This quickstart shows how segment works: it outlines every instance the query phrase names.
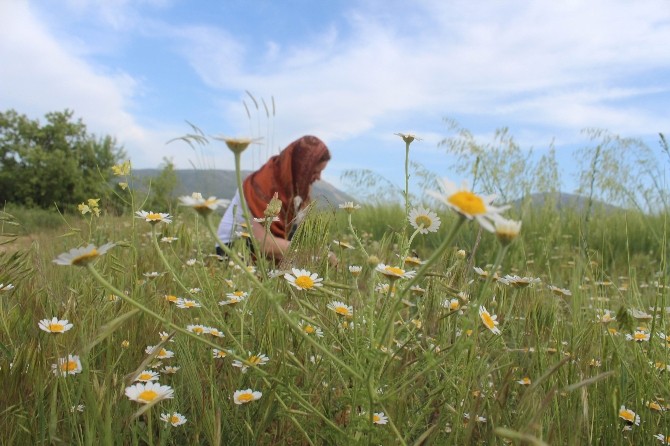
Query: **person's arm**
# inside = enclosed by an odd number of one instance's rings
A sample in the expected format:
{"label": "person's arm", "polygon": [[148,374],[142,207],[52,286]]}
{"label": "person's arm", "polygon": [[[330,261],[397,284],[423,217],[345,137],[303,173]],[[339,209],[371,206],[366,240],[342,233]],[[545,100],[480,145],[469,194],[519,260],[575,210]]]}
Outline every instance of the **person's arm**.
{"label": "person's arm", "polygon": [[254,237],[258,242],[259,248],[265,255],[267,257],[273,258],[277,260],[281,260],[288,249],[290,245],[290,241],[276,237],[270,232],[260,223],[253,221],[252,224],[252,233]]}

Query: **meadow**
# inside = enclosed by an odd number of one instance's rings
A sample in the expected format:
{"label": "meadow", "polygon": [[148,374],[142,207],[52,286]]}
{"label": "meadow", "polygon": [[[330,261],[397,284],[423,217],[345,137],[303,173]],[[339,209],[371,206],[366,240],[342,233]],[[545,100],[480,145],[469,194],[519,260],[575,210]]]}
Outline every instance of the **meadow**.
{"label": "meadow", "polygon": [[[522,203],[499,213],[509,219],[503,223],[477,218],[489,204],[485,197],[464,188],[455,193],[438,191],[443,199],[424,204],[407,194],[400,203],[373,204],[339,203],[311,211],[296,234],[290,254],[278,266],[263,259],[253,260],[243,240],[222,259],[213,254],[221,202],[190,195],[175,209],[143,209],[141,198],[133,196],[132,180],[118,178],[129,187],[117,190],[130,208],[123,216],[107,213],[101,201],[84,202],[78,212],[55,217],[35,210],[7,209],[0,216],[0,380],[0,437],[2,444],[298,445],[587,444],[670,444],[670,338],[668,290],[668,212],[647,213],[636,210],[589,209],[588,219],[583,211]],[[132,176],[129,166],[118,166],[120,175]],[[332,250],[338,263],[328,260]]]}

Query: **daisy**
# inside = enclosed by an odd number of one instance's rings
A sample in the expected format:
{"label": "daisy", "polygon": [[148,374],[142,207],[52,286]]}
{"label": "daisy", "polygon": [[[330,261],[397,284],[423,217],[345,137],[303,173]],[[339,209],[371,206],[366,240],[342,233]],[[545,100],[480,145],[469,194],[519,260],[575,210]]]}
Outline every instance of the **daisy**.
{"label": "daisy", "polygon": [[130,344],[129,340],[123,340],[121,343],[121,347],[124,348],[129,348]]}
{"label": "daisy", "polygon": [[166,374],[175,374],[180,368],[181,367],[173,366],[164,366],[160,371],[161,373]]}
{"label": "daisy", "polygon": [[315,336],[320,338],[324,336],[323,331],[317,326],[308,323],[302,320],[299,324],[300,327],[303,331],[304,332],[309,335],[315,335]]}
{"label": "daisy", "polygon": [[78,412],[84,412],[85,408],[85,405],[81,404],[79,404],[75,406],[71,406],[70,411],[71,413]]}
{"label": "daisy", "polygon": [[142,210],[135,213],[137,218],[140,218],[154,225],[161,222],[168,224],[172,222],[171,216],[167,213],[158,213],[150,211],[149,212]]}
{"label": "daisy", "polygon": [[226,350],[223,350],[215,348],[213,348],[212,351],[212,355],[214,359],[221,359],[227,357],[228,353],[230,353]]}
{"label": "daisy", "polygon": [[125,388],[125,395],[131,400],[144,404],[156,402],[165,399],[171,399],[174,395],[174,390],[169,385],[162,385],[159,383],[150,382],[146,383],[138,383]]}
{"label": "daisy", "polygon": [[201,307],[201,305],[198,301],[182,298],[181,298],[177,300],[176,305],[178,308],[187,309],[193,308],[197,308]]}
{"label": "daisy", "polygon": [[350,214],[357,210],[361,208],[361,206],[357,204],[356,205],[352,202],[344,202],[346,203],[339,204],[339,208],[344,210],[348,213]]}
{"label": "daisy", "polygon": [[390,280],[394,280],[400,278],[411,278],[416,275],[416,271],[406,271],[398,267],[389,266],[381,263],[377,265],[375,270],[385,276]]}
{"label": "daisy", "polygon": [[359,275],[362,271],[362,267],[360,266],[354,265],[350,265],[348,268],[351,274],[355,277]]}
{"label": "daisy", "polygon": [[416,139],[417,141],[421,141],[421,138],[416,137],[414,134],[409,133],[405,134],[401,133],[394,133],[394,135],[399,136],[401,137],[406,144],[410,144]]}
{"label": "daisy", "polygon": [[636,330],[633,335],[629,334],[626,334],[626,340],[638,342],[645,342],[649,341],[650,337],[650,334],[642,330]]}
{"label": "daisy", "polygon": [[174,339],[170,336],[174,336],[167,332],[163,331],[158,333],[159,337],[162,342],[168,341],[171,342],[175,342]]}
{"label": "daisy", "polygon": [[391,284],[387,283],[378,283],[375,287],[375,291],[381,294],[385,295],[389,294],[389,289],[390,291],[390,296],[394,298],[396,289],[395,285],[391,286]]}
{"label": "daisy", "polygon": [[665,408],[661,406],[658,402],[654,401],[647,401],[645,404],[649,409],[660,412],[665,410]]}
{"label": "daisy", "polygon": [[515,287],[519,288],[523,288],[537,284],[541,283],[541,279],[537,278],[525,277],[521,277],[517,275],[507,275],[503,277],[506,284]]}
{"label": "daisy", "polygon": [[670,445],[670,436],[667,436],[667,437],[663,434],[659,434],[661,433],[654,435],[653,437],[662,442],[662,444],[666,445]]}
{"label": "daisy", "polygon": [[509,220],[499,216],[493,220],[494,222],[495,234],[498,239],[503,246],[510,244],[518,235],[520,231],[522,223],[519,221]]}
{"label": "daisy", "polygon": [[441,192],[433,191],[427,191],[428,194],[442,201],[449,207],[470,220],[475,219],[482,227],[490,232],[494,232],[493,220],[499,216],[499,214],[509,208],[509,206],[495,207],[490,204],[495,199],[495,195],[485,196],[480,196],[475,194],[467,189],[467,185],[464,183],[459,187],[448,179],[437,179]]}
{"label": "daisy", "polygon": [[69,354],[67,358],[59,358],[58,363],[51,365],[52,371],[55,375],[60,376],[74,375],[82,372],[82,367],[79,356]]}
{"label": "daisy", "polygon": [[424,234],[431,232],[437,232],[441,224],[441,220],[436,213],[423,207],[419,207],[411,210],[408,217],[410,223],[419,233]]}
{"label": "daisy", "polygon": [[160,416],[160,420],[170,424],[175,427],[185,424],[187,420],[183,415],[177,412],[170,413],[162,413]]}
{"label": "daisy", "polygon": [[601,315],[597,315],[596,317],[598,322],[605,324],[609,323],[616,320],[616,317],[611,315],[610,310],[604,310],[604,313]]}
{"label": "daisy", "polygon": [[300,290],[310,290],[316,287],[322,286],[323,279],[318,277],[317,273],[310,273],[309,271],[302,269],[292,268],[293,275],[287,273],[283,276],[289,283],[291,285]]}
{"label": "daisy", "polygon": [[214,136],[213,138],[224,142],[230,151],[231,150],[234,154],[240,155],[250,144],[257,142],[262,138],[233,138],[221,136]]}
{"label": "daisy", "polygon": [[198,261],[194,258],[190,258],[192,259],[189,259],[184,263],[188,266],[194,266],[197,262]]}
{"label": "daisy", "polygon": [[457,311],[460,309],[461,305],[460,300],[455,298],[451,298],[453,299],[445,299],[442,305],[443,307],[448,309],[451,311]]}
{"label": "daisy", "polygon": [[163,243],[171,243],[177,241],[178,239],[177,237],[165,236],[160,239],[160,241]]}
{"label": "daisy", "polygon": [[572,295],[571,291],[566,289],[560,288],[549,284],[548,288],[551,292],[558,296],[564,297],[568,297]]}
{"label": "daisy", "polygon": [[14,285],[13,285],[9,283],[5,285],[4,283],[0,283],[0,291],[9,291],[13,289],[14,289]]}
{"label": "daisy", "polygon": [[182,205],[191,207],[202,215],[206,215],[217,209],[219,207],[224,207],[229,206],[230,200],[218,199],[212,196],[205,200],[199,192],[195,192],[190,196],[183,196],[179,198]]}
{"label": "daisy", "polygon": [[177,304],[176,303],[181,299],[174,295],[164,295],[164,299],[169,302],[173,303]]}
{"label": "daisy", "polygon": [[247,369],[251,366],[255,366],[264,365],[270,360],[265,354],[260,353],[256,355],[252,355],[249,351],[249,358],[243,361],[235,360],[232,362],[232,366],[236,367],[241,368],[242,373],[246,373]]}
{"label": "daisy", "polygon": [[331,310],[340,315],[349,317],[353,316],[353,307],[344,303],[340,301],[331,301],[326,307]]}
{"label": "daisy", "polygon": [[207,329],[207,333],[212,336],[220,338],[225,337],[225,334],[218,329],[216,328],[210,327],[206,327]]}
{"label": "daisy", "polygon": [[142,274],[147,278],[156,278],[162,276],[163,273],[162,273],[154,271],[152,272],[148,272]]}
{"label": "daisy", "polygon": [[634,424],[639,426],[640,422],[640,417],[633,411],[627,408],[622,404],[617,415],[624,420],[628,424]]}
{"label": "daisy", "polygon": [[426,263],[419,258],[414,256],[408,256],[404,258],[404,262],[407,266],[407,264],[414,266],[420,266]]}
{"label": "daisy", "polygon": [[333,243],[341,248],[346,249],[353,249],[354,247],[354,246],[348,243],[343,241],[333,240]]}
{"label": "daisy", "polygon": [[268,223],[277,222],[281,219],[277,216],[266,216],[268,217],[253,218],[253,221],[259,223],[263,224]]}
{"label": "daisy", "polygon": [[380,425],[384,425],[388,423],[388,418],[383,411],[378,413],[374,413],[372,419],[373,423],[376,424]]}
{"label": "daisy", "polygon": [[258,400],[262,397],[262,393],[259,391],[254,391],[250,388],[245,390],[239,390],[235,391],[233,397],[235,404],[239,405],[247,403]]}
{"label": "daisy", "polygon": [[[156,355],[156,358],[161,359],[168,359],[174,357],[174,352],[167,350],[161,347]],[[147,346],[145,350],[146,355],[147,354],[152,354],[156,353],[158,346]]]}
{"label": "daisy", "polygon": [[496,326],[500,323],[496,320],[498,315],[492,315],[486,310],[484,306],[479,306],[479,314],[482,321],[486,327],[493,333],[500,336],[501,332],[500,329]]}
{"label": "daisy", "polygon": [[71,265],[80,266],[84,266],[96,259],[105,253],[115,245],[114,243],[108,243],[97,248],[92,243],[85,247],[78,248],[74,248],[67,252],[60,255],[52,261],[57,264],[66,266]]}
{"label": "daisy", "polygon": [[248,293],[244,291],[238,290],[226,294],[226,297],[230,300],[237,300],[238,302],[243,300],[247,298],[248,297]]}
{"label": "daisy", "polygon": [[145,382],[156,381],[159,379],[159,374],[156,372],[152,370],[144,370],[138,375],[137,376],[134,380],[135,381]]}
{"label": "daisy", "polygon": [[194,333],[197,335],[205,334],[209,333],[209,328],[202,325],[198,324],[196,325],[188,325],[186,329],[190,332]]}
{"label": "daisy", "polygon": [[529,377],[525,377],[520,380],[517,381],[518,384],[523,385],[530,385],[531,383],[531,381]]}
{"label": "daisy", "polygon": [[59,334],[69,330],[74,326],[67,320],[60,320],[54,316],[51,320],[47,319],[41,320],[38,324],[39,328],[46,332]]}

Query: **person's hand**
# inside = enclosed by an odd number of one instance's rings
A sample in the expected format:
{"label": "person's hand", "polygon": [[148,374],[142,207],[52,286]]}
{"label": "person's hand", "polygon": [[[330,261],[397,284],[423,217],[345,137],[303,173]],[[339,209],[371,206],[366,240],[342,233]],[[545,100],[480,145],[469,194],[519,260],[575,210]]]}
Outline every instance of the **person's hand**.
{"label": "person's hand", "polygon": [[337,266],[339,262],[337,257],[334,252],[330,251],[329,250],[328,257],[328,258],[330,266],[335,267]]}

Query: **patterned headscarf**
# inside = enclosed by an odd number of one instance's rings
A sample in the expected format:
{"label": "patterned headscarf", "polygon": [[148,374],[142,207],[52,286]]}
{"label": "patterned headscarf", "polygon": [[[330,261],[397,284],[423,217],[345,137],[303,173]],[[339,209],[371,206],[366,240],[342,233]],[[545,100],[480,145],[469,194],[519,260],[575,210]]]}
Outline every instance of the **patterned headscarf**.
{"label": "patterned headscarf", "polygon": [[289,145],[277,155],[273,156],[259,169],[247,177],[243,184],[245,200],[253,217],[261,218],[268,204],[276,191],[282,203],[282,208],[279,217],[280,221],[272,223],[270,229],[273,235],[280,238],[287,238],[292,223],[298,211],[311,201],[309,194],[312,177],[318,164],[330,160],[330,153],[326,145],[318,138],[314,136],[303,136]]}

